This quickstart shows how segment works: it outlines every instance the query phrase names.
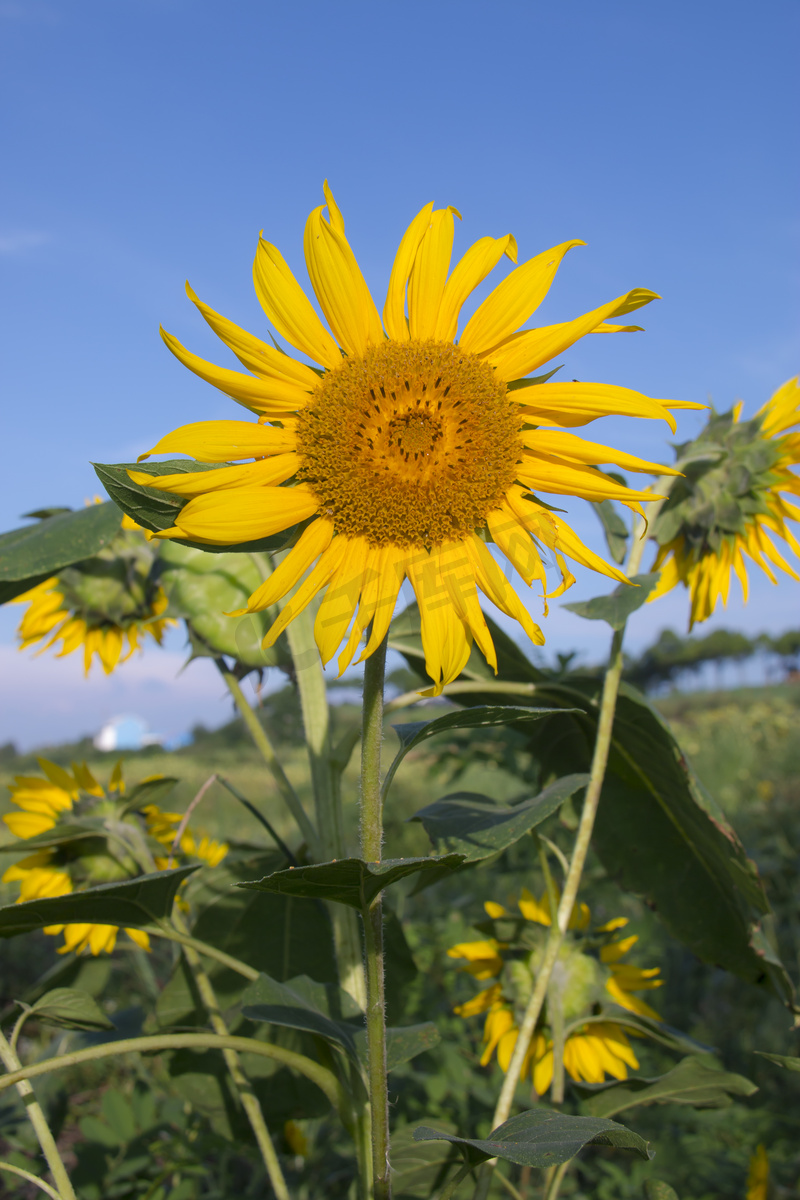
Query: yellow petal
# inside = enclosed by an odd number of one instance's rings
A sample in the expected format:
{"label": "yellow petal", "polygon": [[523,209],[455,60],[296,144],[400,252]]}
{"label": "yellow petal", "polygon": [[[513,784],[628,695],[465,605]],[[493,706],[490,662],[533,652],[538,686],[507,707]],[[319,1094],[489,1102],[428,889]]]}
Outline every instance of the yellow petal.
{"label": "yellow petal", "polygon": [[405,576],[405,553],[401,548],[392,546],[372,548],[369,552],[365,568],[363,586],[358,610],[347,643],[338,660],[339,675],[349,666],[364,632],[372,621],[371,635],[359,661],[363,661],[380,645],[387,632],[394,610],[399,590]]}
{"label": "yellow petal", "polygon": [[430,553],[422,551],[408,558],[406,570],[419,604],[421,623],[421,634],[426,663],[426,669],[435,684],[430,694],[439,695],[445,684],[456,678],[466,664],[471,648],[472,638],[469,629],[452,604],[440,566],[438,553],[434,549]]}
{"label": "yellow petal", "polygon": [[296,435],[294,431],[257,423],[233,420],[200,422],[182,426],[166,435],[150,450],[139,456],[139,462],[155,454],[174,452],[187,454],[204,463],[219,463],[294,451],[296,447]]}
{"label": "yellow petal", "polygon": [[247,408],[276,418],[303,408],[310,400],[310,393],[285,380],[257,378],[243,373],[216,366],[189,351],[172,335],[161,328],[161,336],[170,351],[191,371]]}
{"label": "yellow petal", "polygon": [[296,473],[301,461],[300,456],[294,453],[280,453],[251,463],[205,471],[179,473],[159,476],[128,469],[128,473],[133,482],[184,497],[191,498],[208,492],[240,487],[276,486],[291,478]]}
{"label": "yellow petal", "polygon": [[523,412],[533,423],[540,424],[540,415],[558,425],[569,426],[586,423],[604,415],[619,415],[666,420],[672,431],[676,431],[676,423],[668,407],[679,407],[675,402],[654,399],[631,389],[608,384],[552,381],[528,387],[520,388],[510,393],[510,398],[525,406]]}
{"label": "yellow petal", "polygon": [[389,337],[396,341],[409,341],[409,334],[405,311],[406,287],[419,245],[429,225],[433,207],[432,201],[424,207],[412,221],[402,238],[392,267],[386,300],[383,311],[384,324]]}
{"label": "yellow petal", "polygon": [[535,453],[539,453],[589,465],[612,464],[634,472],[678,476],[681,472],[673,468],[649,461],[605,445],[589,441],[568,432],[540,429],[528,429],[521,432],[520,436],[524,445]]}
{"label": "yellow petal", "polygon": [[517,260],[517,246],[512,234],[497,239],[486,237],[478,240],[465,254],[452,271],[444,290],[433,336],[436,340],[453,341],[457,336],[459,314],[463,305],[471,293],[488,275],[504,254],[515,264]]}
{"label": "yellow petal", "polygon": [[551,926],[551,919],[549,897],[546,892],[538,902],[527,887],[523,887],[518,904],[519,909],[525,919],[546,926]]}
{"label": "yellow petal", "polygon": [[125,928],[124,931],[131,940],[142,949],[149,952],[150,950],[150,941],[149,936],[145,931],[133,928]]}
{"label": "yellow petal", "polygon": [[479,992],[470,1000],[461,1005],[456,1006],[453,1011],[458,1015],[464,1018],[486,1012],[501,996],[501,985],[497,983]]}
{"label": "yellow petal", "polygon": [[219,336],[248,370],[261,377],[274,378],[300,387],[304,391],[311,392],[320,384],[319,375],[309,367],[257,338],[213,310],[198,298],[187,282],[186,287],[187,294],[215,333]]}
{"label": "yellow petal", "polygon": [[308,298],[303,291],[277,248],[260,237],[253,268],[254,284],[258,298],[267,317],[281,335],[295,347],[313,360],[330,369],[341,364],[341,352],[335,341],[324,327]]}
{"label": "yellow petal", "polygon": [[487,547],[480,539],[473,535],[464,539],[464,546],[472,565],[478,586],[499,609],[514,620],[518,621],[532,642],[538,645],[544,644],[544,636],[541,630],[532,620],[528,612],[498,566]]}
{"label": "yellow petal", "polygon": [[437,321],[450,263],[454,234],[454,209],[449,207],[432,213],[429,224],[419,245],[408,282],[409,333],[412,339],[429,339],[435,336]]}
{"label": "yellow petal", "polygon": [[553,1048],[547,1050],[535,1064],[533,1074],[533,1086],[537,1095],[541,1097],[546,1093],[552,1083],[553,1073]]}
{"label": "yellow petal", "polygon": [[633,946],[638,940],[638,935],[631,935],[626,938],[613,941],[600,949],[600,961],[606,964],[617,963]]}
{"label": "yellow petal", "polygon": [[329,546],[333,537],[333,524],[325,519],[319,518],[306,528],[295,546],[291,548],[266,581],[250,596],[246,612],[258,612],[270,607],[282,599],[301,578],[312,564]]}
{"label": "yellow petal", "polygon": [[544,585],[546,578],[545,568],[533,538],[520,522],[506,506],[490,511],[487,515],[487,525],[493,540],[529,587],[536,578]]}
{"label": "yellow petal", "polygon": [[462,620],[469,628],[472,635],[490,667],[496,672],[497,668],[496,655],[490,632],[481,611],[476,589],[475,574],[468,555],[465,555],[463,543],[459,541],[439,546],[439,561],[443,577],[451,602]]}
{"label": "yellow petal", "polygon": [[499,284],[480,306],[468,323],[460,340],[461,347],[470,353],[483,354],[499,344],[528,320],[545,297],[563,257],[571,247],[586,244],[579,240],[573,240],[557,246],[529,260],[511,272],[507,278]]}
{"label": "yellow petal", "polygon": [[322,309],[334,334],[342,347],[350,355],[362,356],[370,344],[379,344],[384,336],[378,313],[351,248],[343,233],[323,217],[323,207],[312,211],[305,226],[304,249],[309,276]]}
{"label": "yellow petal", "polygon": [[635,491],[617,483],[596,469],[566,462],[553,457],[525,452],[522,462],[517,467],[517,478],[533,490],[553,494],[575,496],[597,501],[608,498],[616,499],[640,513],[640,502],[646,502],[658,497],[650,491]]}
{"label": "yellow petal", "polygon": [[586,334],[596,330],[608,318],[630,312],[659,297],[656,293],[643,289],[635,289],[572,321],[542,328],[516,333],[491,351],[486,357],[496,369],[502,379],[514,380],[524,376],[562,352]]}
{"label": "yellow petal", "polygon": [[297,591],[285,604],[279,616],[270,628],[262,643],[263,648],[269,648],[293,618],[300,614],[322,589],[326,586],[337,570],[348,550],[348,538],[339,535],[333,540]]}
{"label": "yellow petal", "polygon": [[368,550],[367,541],[363,538],[348,539],[347,551],[339,567],[331,579],[318,610],[314,625],[314,636],[324,666],[333,657],[346,633],[357,607],[363,584]]}
{"label": "yellow petal", "polygon": [[[176,517],[176,528],[181,536],[209,544],[226,545],[261,539],[285,530],[313,515],[319,509],[319,502],[312,492],[303,485],[289,488],[278,487],[244,488],[207,494],[191,499]],[[158,537],[166,535],[170,531],[163,531]]]}

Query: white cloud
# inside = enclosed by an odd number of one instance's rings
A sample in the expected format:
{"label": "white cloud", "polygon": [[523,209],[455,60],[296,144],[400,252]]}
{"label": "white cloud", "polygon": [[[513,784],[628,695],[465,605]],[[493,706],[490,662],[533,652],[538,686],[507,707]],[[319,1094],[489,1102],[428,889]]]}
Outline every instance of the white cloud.
{"label": "white cloud", "polygon": [[[38,247],[50,241],[50,235],[41,231],[23,230],[0,232],[0,254],[9,255],[16,255]],[[0,8],[0,15],[2,15],[2,8]]]}

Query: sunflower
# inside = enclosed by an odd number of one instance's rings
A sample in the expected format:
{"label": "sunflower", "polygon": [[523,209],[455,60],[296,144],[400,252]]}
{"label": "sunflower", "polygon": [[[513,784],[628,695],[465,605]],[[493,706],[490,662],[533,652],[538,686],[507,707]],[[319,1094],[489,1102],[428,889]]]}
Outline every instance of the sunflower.
{"label": "sunflower", "polygon": [[[131,877],[142,871],[130,849],[138,843],[145,845],[147,835],[171,850],[181,814],[164,813],[155,805],[146,805],[140,811],[145,823],[142,830],[134,813],[121,812],[125,786],[120,762],[114,767],[106,788],[101,785],[85,763],[72,763],[70,771],[48,760],[39,759],[42,776],[17,776],[10,787],[11,799],[20,811],[4,814],[3,820],[14,837],[24,840],[43,836],[56,829],[63,815],[92,821],[97,834],[40,848],[10,866],[1,877],[4,883],[20,883],[18,902],[62,896],[88,885]],[[113,925],[79,923],[44,927],[45,934],[65,936],[58,953],[90,951],[94,956],[114,950],[119,930]],[[182,855],[216,866],[227,853],[228,846],[203,836],[199,841],[188,828],[184,830],[179,844]],[[148,933],[134,928],[124,929],[129,938],[143,949],[150,949]],[[169,866],[170,859],[157,855],[153,860],[156,870]]]}
{"label": "sunflower", "polygon": [[226,420],[185,425],[164,437],[145,454],[183,453],[221,469],[157,476],[131,470],[133,481],[186,499],[172,527],[154,535],[224,546],[284,533],[288,550],[269,579],[251,595],[246,612],[262,611],[299,586],[265,636],[265,647],[323,590],[314,630],[324,663],[346,642],[337,662],[341,672],[351,663],[365,631],[370,630],[360,661],[372,653],[386,635],[401,585],[408,579],[419,603],[426,664],[436,693],[462,670],[474,640],[494,667],[496,654],[479,604],[478,589],[540,644],[544,639],[486,545],[493,541],[529,587],[536,580],[546,589],[543,553],[552,553],[561,572],[561,590],[573,581],[563,556],[620,581],[626,576],[585,547],[558,513],[532,493],[618,500],[636,510],[651,493],[627,488],[596,468],[605,463],[644,473],[661,473],[665,468],[569,432],[607,414],[665,419],[675,428],[669,408],[698,406],[652,399],[622,386],[534,379],[528,375],[588,333],[635,328],[607,323],[657,298],[653,292],[637,288],[569,322],[536,329],[520,329],[542,301],[566,252],[582,242],[569,240],[515,267],[478,307],[457,338],[463,303],[505,255],[515,265],[518,251],[513,236],[480,238],[450,271],[456,209],[425,206],[400,239],[381,319],[345,234],[342,215],[325,183],[326,205],[313,210],[305,227],[304,252],[311,283],[327,329],[276,247],[261,238],[253,267],[257,296],[276,333],[319,367],[308,365],[238,327],[186,290],[204,318],[250,374],[205,362],[164,331],[164,342],[185,366],[259,416],[256,422]]}
{"label": "sunflower", "polygon": [[[565,1072],[576,1081],[602,1083],[607,1075],[622,1080],[639,1065],[623,1025],[604,1009],[610,1002],[641,1016],[659,1020],[658,1014],[634,993],[661,987],[660,968],[640,968],[622,961],[638,940],[636,935],[620,938],[614,935],[627,924],[627,918],[617,918],[589,932],[591,919],[588,907],[582,903],[574,908],[569,927],[573,935],[562,947],[554,976],[561,980],[563,1013],[566,1026],[563,1056]],[[495,901],[484,905],[490,920],[510,932],[510,940],[504,943],[493,937],[478,941],[459,943],[448,950],[449,957],[466,960],[463,969],[479,980],[497,980],[454,1011],[463,1018],[485,1013],[481,1066],[489,1063],[496,1052],[501,1069],[506,1073],[518,1038],[519,1022],[532,990],[543,945],[541,934],[526,928],[525,921],[541,927],[552,924],[548,894],[536,899],[524,888],[518,903],[523,923]],[[531,1075],[535,1092],[541,1096],[549,1089],[553,1076],[553,1040],[546,1013],[535,1031],[520,1077]],[[597,950],[597,956],[587,953],[589,940]],[[502,957],[511,949],[515,957]]]}
{"label": "sunflower", "polygon": [[773,537],[781,538],[794,554],[800,556],[800,545],[786,522],[800,520],[800,509],[782,494],[800,495],[800,479],[794,470],[800,462],[800,432],[786,432],[800,424],[800,390],[797,377],[786,382],[750,421],[741,421],[741,403],[725,414],[713,415],[699,438],[678,448],[679,459],[685,460],[685,477],[675,484],[654,528],[660,545],[653,569],[662,571],[659,583],[648,599],[652,601],[681,583],[689,589],[691,598],[690,627],[709,618],[720,599],[727,604],[732,571],[739,577],[745,603],[748,597],[747,556],[777,584],[774,566],[797,580],[800,576],[775,546]]}
{"label": "sunflower", "polygon": [[163,616],[168,604],[166,593],[151,574],[155,556],[138,526],[125,516],[120,534],[96,556],[67,568],[11,601],[29,605],[18,627],[20,650],[41,642],[40,654],[60,642],[59,658],[83,647],[85,672],[88,676],[95,654],[107,674],[141,648],[140,639],[150,635],[160,646],[165,628],[176,622]]}

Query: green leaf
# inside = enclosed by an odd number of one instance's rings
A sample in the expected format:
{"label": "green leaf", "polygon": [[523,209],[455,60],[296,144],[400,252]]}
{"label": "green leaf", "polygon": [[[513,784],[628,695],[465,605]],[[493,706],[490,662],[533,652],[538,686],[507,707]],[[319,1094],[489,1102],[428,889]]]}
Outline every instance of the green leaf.
{"label": "green leaf", "polygon": [[7,603],[35,587],[50,577],[52,573],[48,572],[47,573],[18,581],[8,582],[0,582],[0,605]]}
{"label": "green leaf", "polygon": [[[425,1022],[419,1024],[396,1028],[388,1027],[386,1031],[387,1039],[387,1070],[392,1070],[422,1053],[434,1048],[441,1039],[434,1022]],[[359,1030],[356,1036],[356,1042],[364,1062],[367,1062],[366,1030]]]}
{"label": "green leaf", "polygon": [[449,732],[454,729],[486,727],[540,719],[561,711],[550,708],[541,708],[494,704],[458,709],[433,720],[400,724],[392,726],[400,740],[400,748],[385,777],[383,791],[385,795],[402,760],[411,750],[437,734]]}
{"label": "green leaf", "polygon": [[656,1078],[632,1078],[594,1086],[583,1084],[574,1085],[582,1100],[581,1111],[590,1116],[610,1117],[633,1107],[658,1103],[673,1103],[699,1108],[717,1108],[731,1106],[733,1096],[750,1096],[758,1090],[755,1084],[740,1075],[724,1071],[715,1059],[694,1056],[685,1058],[663,1076]]}
{"label": "green leaf", "polygon": [[444,1139],[459,1147],[469,1163],[477,1164],[495,1156],[522,1166],[547,1167],[568,1161],[588,1145],[601,1145],[629,1149],[648,1161],[653,1155],[644,1139],[616,1122],[600,1118],[568,1115],[562,1112],[538,1107],[512,1117],[483,1139],[468,1139],[457,1137],[426,1126],[417,1127],[414,1132],[414,1140]]}
{"label": "green leaf", "polygon": [[53,829],[23,840],[9,842],[0,845],[0,853],[28,854],[40,850],[67,844],[83,839],[105,837],[105,827],[102,819],[88,819],[83,822],[66,825],[57,825]]}
{"label": "green leaf", "polygon": [[614,562],[621,565],[625,559],[629,530],[611,500],[606,499],[600,502],[591,502],[593,507],[599,518],[603,528],[609,552]]}
{"label": "green leaf", "polygon": [[[793,1004],[792,982],[758,924],[769,908],[758,873],[723,813],[703,787],[664,720],[639,692],[623,683],[618,699],[608,766],[592,842],[605,868],[623,889],[643,897],[660,916],[669,932],[699,957],[754,982],[768,978],[785,1003]],[[560,707],[558,719],[547,717],[526,728],[527,747],[539,764],[542,779],[590,770],[602,681],[573,675],[563,679],[534,667],[514,641],[486,617],[498,655],[498,679],[531,684],[535,704]],[[424,678],[424,657],[419,636],[419,612],[412,606],[393,621],[390,642]],[[495,678],[493,672],[475,647],[461,677],[478,682]],[[467,708],[497,701],[496,695],[477,691],[452,698]],[[508,700],[519,705],[519,696]]]}
{"label": "green leaf", "polygon": [[584,618],[592,620],[604,620],[616,631],[624,626],[631,614],[643,605],[658,583],[658,575],[646,574],[632,577],[630,584],[621,584],[609,595],[596,597],[588,601],[567,603],[561,606]]}
{"label": "green leaf", "polygon": [[773,1054],[759,1051],[754,1052],[764,1058],[777,1065],[794,1072],[800,1072],[800,1057]]}
{"label": "green leaf", "polygon": [[26,582],[23,591],[68,566],[91,557],[113,540],[121,526],[121,514],[114,504],[105,503],[97,505],[93,504],[79,510],[58,513],[33,524],[0,535],[0,585]]}
{"label": "green leaf", "polygon": [[59,987],[47,992],[32,1006],[31,1015],[35,1015],[40,1021],[70,1029],[85,1030],[113,1030],[115,1026],[88,992],[66,987]]}
{"label": "green leaf", "polygon": [[476,862],[504,850],[555,812],[567,798],[588,784],[589,775],[573,775],[563,777],[532,799],[510,807],[497,804],[486,797],[466,792],[452,793],[419,810],[410,820],[422,823],[437,853],[455,852],[463,854],[466,862]]}
{"label": "green leaf", "polygon": [[445,867],[454,869],[462,864],[465,859],[459,853],[443,857],[387,859],[379,863],[369,863],[353,858],[293,868],[276,872],[260,880],[238,883],[240,888],[335,901],[364,911],[381,891],[395,882],[410,875]]}
{"label": "green leaf", "polygon": [[599,1015],[587,1018],[582,1023],[589,1024],[606,1022],[610,1019],[617,1025],[640,1034],[672,1050],[698,1055],[711,1055],[714,1049],[699,1042],[660,1020],[635,1013],[616,1005],[611,1005],[608,1009]]}
{"label": "green leaf", "polygon": [[[269,871],[285,861],[281,855],[260,853],[235,859],[231,853],[220,867],[198,878],[199,895],[193,890],[190,902],[201,909],[191,931],[193,936],[220,949],[280,982],[302,975],[326,983],[338,979],[327,912],[313,901],[286,896],[240,891],[231,885],[260,871]],[[161,1027],[205,1022],[203,1008],[182,958],[160,994],[157,1004],[157,1019]],[[238,1003],[250,982],[236,971],[208,961],[206,965],[222,1010]]]}
{"label": "green leaf", "polygon": [[59,897],[34,900],[0,907],[0,937],[12,937],[54,924],[97,923],[122,927],[142,927],[170,914],[175,896],[182,881],[198,869],[197,864],[141,876],[122,883],[103,884],[86,890]]}
{"label": "green leaf", "polygon": [[[199,463],[187,458],[154,463],[92,464],[101,482],[118,507],[140,525],[152,531],[159,531],[173,527],[177,513],[188,501],[184,498],[134,483],[128,474],[128,469],[146,472],[155,476],[180,473],[190,473],[220,469],[216,465]],[[284,548],[293,538],[299,526],[272,537],[228,546],[218,546],[181,539],[181,545],[211,553],[272,551]]]}
{"label": "green leaf", "polygon": [[126,793],[120,815],[141,810],[146,805],[154,804],[160,807],[180,781],[175,777],[166,776],[142,781],[137,784]]}
{"label": "green leaf", "polygon": [[644,1185],[644,1191],[646,1200],[679,1200],[678,1195],[671,1186],[662,1181],[654,1179],[648,1179]]}
{"label": "green leaf", "polygon": [[[420,1142],[414,1139],[413,1126],[407,1125],[394,1130],[391,1136],[391,1175],[394,1200],[428,1200],[441,1188],[446,1176],[458,1165],[457,1150],[445,1141]],[[445,1132],[455,1134],[456,1126],[441,1122]]]}
{"label": "green leaf", "polygon": [[[351,998],[339,988],[317,982],[304,975],[282,984],[262,973],[259,979],[249,986],[242,998],[242,1013],[248,1019],[302,1030],[320,1036],[342,1048],[354,1061],[358,1061],[355,1037],[356,1029],[340,1018],[359,1012]],[[338,1018],[331,1015],[335,1011]]]}

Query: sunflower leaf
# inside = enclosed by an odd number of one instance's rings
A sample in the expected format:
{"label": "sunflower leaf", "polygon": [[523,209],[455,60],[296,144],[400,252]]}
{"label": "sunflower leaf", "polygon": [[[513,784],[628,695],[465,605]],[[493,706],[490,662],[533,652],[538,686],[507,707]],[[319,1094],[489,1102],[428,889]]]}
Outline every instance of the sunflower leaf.
{"label": "sunflower leaf", "polygon": [[124,797],[124,805],[120,814],[121,815],[140,810],[146,805],[153,804],[161,805],[168,795],[172,792],[179,781],[176,777],[163,776],[142,781],[134,786]]}
{"label": "sunflower leaf", "polygon": [[50,925],[94,923],[122,927],[141,927],[169,915],[179,886],[199,865],[192,865],[145,875],[120,883],[103,884],[86,890],[62,896],[17,903],[0,908],[0,937],[11,937]]}
{"label": "sunflower leaf", "polygon": [[419,810],[410,820],[420,822],[427,832],[436,853],[456,852],[465,855],[465,862],[477,862],[505,849],[551,815],[574,793],[588,784],[589,775],[581,774],[562,777],[532,799],[510,807],[495,803],[485,796],[464,792],[449,794]]}
{"label": "sunflower leaf", "polygon": [[679,1197],[672,1187],[665,1182],[652,1178],[645,1181],[644,1190],[646,1200],[679,1200]]}
{"label": "sunflower leaf", "polygon": [[380,862],[366,862],[355,857],[278,871],[260,880],[238,883],[239,888],[336,901],[364,911],[382,890],[405,877],[427,871],[439,871],[443,868],[456,869],[465,861],[462,854],[451,854],[442,857],[386,859]]}
{"label": "sunflower leaf", "polygon": [[599,502],[592,502],[592,507],[597,514],[602,526],[609,551],[613,560],[618,564],[622,564],[625,558],[629,533],[628,529],[611,500],[607,499]]}
{"label": "sunflower leaf", "polygon": [[13,590],[12,585],[26,584],[15,594],[19,594],[68,566],[94,556],[114,538],[120,529],[121,517],[116,505],[107,502],[102,504],[91,504],[80,510],[56,513],[31,525],[0,534],[0,589],[0,600],[5,601],[13,598],[8,592]]}
{"label": "sunflower leaf", "polygon": [[591,1085],[580,1083],[573,1085],[582,1100],[581,1111],[588,1116],[610,1117],[633,1107],[658,1103],[673,1103],[699,1108],[715,1108],[731,1106],[733,1096],[750,1096],[758,1090],[755,1084],[743,1076],[725,1071],[716,1060],[708,1056],[690,1056],[680,1061],[672,1070],[657,1078],[630,1078],[605,1084]]}
{"label": "sunflower leaf", "polygon": [[800,1057],[781,1055],[758,1051],[755,1051],[755,1053],[775,1064],[793,1072],[800,1072]]}
{"label": "sunflower leaf", "polygon": [[59,987],[47,992],[32,1007],[30,1015],[35,1015],[39,1021],[65,1028],[85,1031],[110,1030],[115,1028],[113,1023],[102,1010],[95,999],[87,992],[77,989],[65,987]]}
{"label": "sunflower leaf", "polygon": [[623,627],[631,614],[643,605],[658,583],[658,575],[647,574],[631,577],[630,583],[621,584],[609,595],[595,597],[587,601],[566,603],[562,607],[586,619],[606,621],[615,631]]}
{"label": "sunflower leaf", "polygon": [[[128,469],[146,472],[154,476],[211,471],[222,468],[186,459],[158,462],[115,464],[92,464],[98,477],[116,505],[138,524],[151,531],[162,531],[173,526],[177,515],[187,502],[185,498],[134,483],[128,474]],[[219,546],[180,539],[181,545],[211,553],[275,551],[289,545],[300,526],[271,537],[232,545]]]}
{"label": "sunflower leaf", "polygon": [[616,1122],[601,1118],[570,1115],[539,1106],[511,1118],[483,1139],[462,1138],[425,1126],[418,1126],[413,1133],[415,1141],[444,1140],[458,1146],[468,1163],[477,1165],[487,1159],[497,1157],[522,1166],[547,1167],[568,1161],[587,1145],[609,1146],[632,1150],[647,1161],[653,1157],[647,1142],[638,1135]]}
{"label": "sunflower leaf", "polygon": [[496,704],[478,706],[449,712],[431,721],[411,722],[392,726],[400,740],[400,748],[386,775],[383,786],[383,794],[387,793],[395,774],[404,757],[413,749],[435,735],[457,729],[495,726],[523,721],[528,722],[551,716],[560,711],[552,708],[541,708]]}

